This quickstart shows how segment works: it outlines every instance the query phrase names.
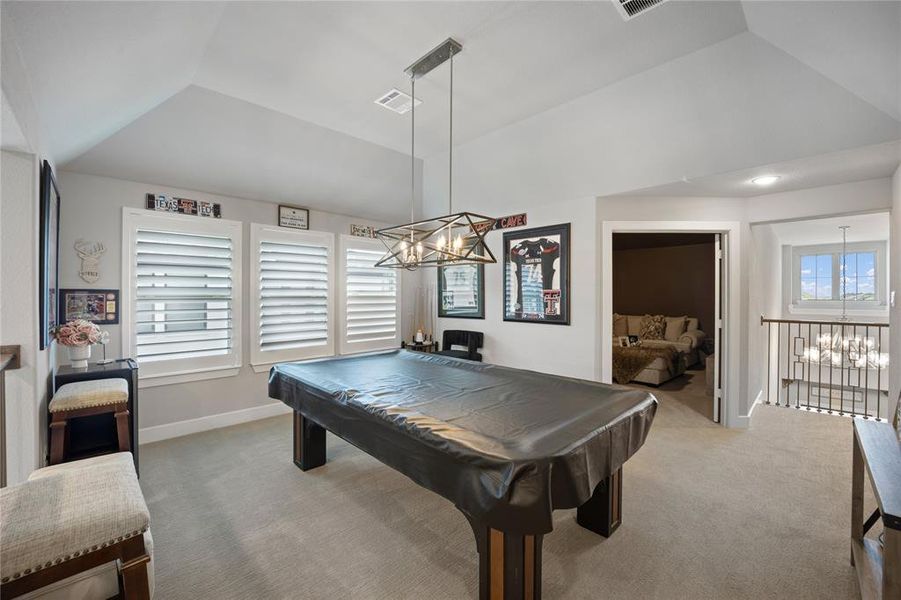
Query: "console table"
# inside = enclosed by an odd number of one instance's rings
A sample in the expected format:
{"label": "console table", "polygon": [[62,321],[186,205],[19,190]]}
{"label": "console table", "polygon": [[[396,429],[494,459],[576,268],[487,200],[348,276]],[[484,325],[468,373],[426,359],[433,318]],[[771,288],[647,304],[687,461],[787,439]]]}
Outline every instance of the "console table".
{"label": "console table", "polygon": [[[67,365],[59,367],[55,375],[53,388],[54,392],[65,384],[81,381],[112,378],[125,379],[128,384],[129,396],[128,400],[130,445],[134,460],[136,472],[139,473],[138,406],[138,364],[132,359],[120,359],[105,364],[91,363],[85,368],[73,368]],[[115,427],[110,426],[107,415],[97,415],[73,420],[70,425],[69,455],[73,460],[110,452],[118,452],[118,441]]]}
{"label": "console table", "polygon": [[[855,566],[862,600],[896,600],[901,598],[901,448],[895,431],[889,423],[854,418],[851,520],[851,563]],[[867,474],[879,508],[864,522],[864,483]],[[865,538],[867,531],[881,518],[884,528],[883,545],[877,540]]]}

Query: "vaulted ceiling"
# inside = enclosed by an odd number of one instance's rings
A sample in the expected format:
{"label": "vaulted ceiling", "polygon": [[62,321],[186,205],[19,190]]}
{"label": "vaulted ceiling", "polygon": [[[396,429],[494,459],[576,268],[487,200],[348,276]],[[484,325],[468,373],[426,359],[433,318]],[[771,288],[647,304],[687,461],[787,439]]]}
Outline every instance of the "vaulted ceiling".
{"label": "vaulted ceiling", "polygon": [[[40,118],[42,144],[63,169],[275,201],[299,201],[327,211],[377,213],[389,219],[404,214],[409,206],[409,114],[400,116],[372,103],[390,88],[410,89],[402,69],[449,36],[463,42],[464,50],[455,61],[455,144],[462,145],[655,68],[665,81],[666,64],[748,32],[776,49],[774,72],[797,81],[829,81],[846,104],[860,104],[855,114],[871,115],[853,144],[873,144],[896,138],[901,115],[900,2],[753,2],[671,1],[625,23],[610,1],[576,2],[16,2],[2,1],[3,93],[19,118],[29,101]],[[417,157],[429,157],[446,151],[448,141],[446,65],[417,83]],[[678,82],[703,105],[717,90],[718,81],[701,78]],[[750,118],[735,110],[728,112],[736,131],[755,139],[760,133],[759,110]],[[796,144],[772,160],[802,159],[811,147],[798,131]],[[749,91],[761,82],[738,53],[731,68],[746,73]],[[819,124],[816,139],[828,139],[828,129],[844,125],[827,120]],[[618,109],[614,105],[594,119],[616,121]],[[814,107],[791,106],[800,113]]]}

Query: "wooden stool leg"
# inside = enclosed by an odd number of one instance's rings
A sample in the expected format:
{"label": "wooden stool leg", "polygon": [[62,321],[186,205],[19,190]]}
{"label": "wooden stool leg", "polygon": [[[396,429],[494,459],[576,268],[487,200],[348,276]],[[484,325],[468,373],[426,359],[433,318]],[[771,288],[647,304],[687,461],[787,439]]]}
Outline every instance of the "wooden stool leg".
{"label": "wooden stool leg", "polygon": [[120,453],[130,451],[130,442],[128,418],[129,414],[126,403],[118,406],[115,415],[119,448]]}
{"label": "wooden stool leg", "polygon": [[622,521],[622,467],[597,486],[591,498],[577,509],[577,523],[581,526],[605,537],[609,537],[618,528]]}
{"label": "wooden stool leg", "polygon": [[149,577],[147,567],[150,560],[144,547],[143,536],[139,535],[131,540],[124,549],[120,570],[122,590],[122,597],[126,600],[150,600]]}
{"label": "wooden stool leg", "polygon": [[51,431],[50,465],[52,465],[64,462],[65,447],[67,423],[65,416],[58,413],[52,414]]}

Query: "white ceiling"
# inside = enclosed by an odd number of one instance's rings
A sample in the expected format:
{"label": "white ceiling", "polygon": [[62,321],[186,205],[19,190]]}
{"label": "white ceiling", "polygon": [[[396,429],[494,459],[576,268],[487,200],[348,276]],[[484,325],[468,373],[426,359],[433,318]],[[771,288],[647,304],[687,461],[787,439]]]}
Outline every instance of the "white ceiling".
{"label": "white ceiling", "polygon": [[[897,129],[899,110],[899,2],[803,2],[671,1],[625,23],[609,1],[561,2],[17,2],[1,2],[3,66],[13,54],[27,73],[26,83],[3,74],[3,90],[14,110],[33,100],[47,150],[61,168],[261,199],[303,202],[314,208],[385,218],[399,217],[408,211],[409,165],[409,119],[376,106],[372,101],[391,88],[408,89],[404,68],[450,35],[462,41],[465,50],[455,59],[455,142],[459,147],[598,90],[611,89],[655,68],[663,90],[679,84],[683,101],[703,106],[721,95],[716,80],[667,81],[665,68],[720,42],[752,34],[777,55],[775,74],[756,72],[736,53],[731,72],[745,73],[749,92],[780,73],[795,73],[793,85],[808,90],[798,97],[815,97],[826,83],[847,91],[840,114],[882,113],[861,123],[852,139],[842,133],[849,125],[822,120],[808,132],[775,131],[760,119],[761,107],[724,107],[736,148],[766,135],[776,141],[791,135],[796,143],[778,144],[785,152],[767,157],[775,161],[795,160],[823,147],[807,140],[843,139],[833,150],[890,139],[884,132]],[[436,156],[447,149],[447,66],[442,66],[417,84],[417,156]],[[887,163],[881,153],[878,164],[818,171],[831,177],[859,177],[864,170],[881,173]],[[629,100],[630,107],[651,106],[658,110],[647,122],[666,123],[666,103],[643,97]],[[616,123],[621,115],[615,107],[591,116],[593,121]],[[754,154],[738,152],[728,169],[753,167],[741,157]],[[644,174],[645,186],[667,181],[660,172]],[[787,99],[757,92],[747,95],[779,104]],[[818,111],[789,101],[780,111]],[[710,168],[691,172],[700,180],[722,161],[710,160]],[[799,165],[797,181],[814,181]],[[655,133],[665,143],[666,128]]]}
{"label": "white ceiling", "polygon": [[[822,155],[749,168],[732,172],[685,180],[621,194],[625,196],[698,197],[749,197],[864,180],[891,177],[901,162],[901,142],[890,142]],[[781,178],[773,184],[766,186],[755,185],[751,180],[764,175],[775,175]]]}
{"label": "white ceiling", "polygon": [[847,230],[847,239],[849,243],[859,242],[889,240],[891,218],[888,212],[875,213],[840,217],[779,223],[768,225],[779,240],[781,244],[794,245],[833,244],[842,242],[842,233],[839,227],[847,225],[851,228]]}

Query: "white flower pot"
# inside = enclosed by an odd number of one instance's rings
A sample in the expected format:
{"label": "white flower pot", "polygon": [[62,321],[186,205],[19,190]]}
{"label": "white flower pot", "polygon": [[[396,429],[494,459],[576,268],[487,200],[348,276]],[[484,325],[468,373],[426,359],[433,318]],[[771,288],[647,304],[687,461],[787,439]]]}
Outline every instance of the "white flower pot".
{"label": "white flower pot", "polygon": [[86,368],[88,365],[88,360],[91,354],[91,345],[86,345],[84,346],[69,346],[68,350],[70,361],[70,365],[74,368]]}

